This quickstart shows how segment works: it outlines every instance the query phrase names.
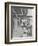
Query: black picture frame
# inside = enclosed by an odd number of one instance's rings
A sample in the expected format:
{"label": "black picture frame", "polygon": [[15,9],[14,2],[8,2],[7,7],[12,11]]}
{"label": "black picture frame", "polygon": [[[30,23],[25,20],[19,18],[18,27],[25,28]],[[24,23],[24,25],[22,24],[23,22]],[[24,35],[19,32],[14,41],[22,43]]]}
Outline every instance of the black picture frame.
{"label": "black picture frame", "polygon": [[[5,2],[5,44],[11,44],[22,43],[26,43],[33,42],[37,42],[37,4],[28,3],[24,3],[14,2]],[[36,21],[35,19],[36,23],[35,26],[36,24],[36,32],[35,37],[36,35],[35,40],[29,41],[23,41],[13,42],[9,42],[9,5],[11,4],[15,4],[18,5],[16,4],[27,5],[31,5],[36,7]]]}

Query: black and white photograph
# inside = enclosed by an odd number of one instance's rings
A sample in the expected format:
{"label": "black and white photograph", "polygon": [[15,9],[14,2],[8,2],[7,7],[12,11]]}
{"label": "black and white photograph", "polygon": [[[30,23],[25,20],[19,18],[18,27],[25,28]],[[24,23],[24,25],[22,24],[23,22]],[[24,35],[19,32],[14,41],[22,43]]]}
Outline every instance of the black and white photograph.
{"label": "black and white photograph", "polygon": [[[16,3],[14,4],[14,3],[10,3],[6,5],[7,8],[6,10],[6,22],[7,22],[6,24],[7,26],[6,26],[6,29],[7,29],[6,31],[6,37],[10,43],[11,42],[12,44],[13,42],[18,42],[19,43],[19,42],[23,42],[26,41],[26,42],[29,42],[29,41],[37,41],[37,38],[36,38],[36,32],[38,32],[36,31],[37,29],[36,29],[37,26],[36,26],[37,24],[36,23],[37,23],[37,17],[36,16],[37,16],[36,11],[38,10],[36,8],[37,6],[36,4],[23,4],[23,3],[18,3],[16,4]],[[9,15],[9,17],[7,17]],[[9,27],[9,29],[7,27]],[[9,23],[7,24],[7,23]],[[8,6],[7,6],[8,5]],[[9,22],[8,21],[9,21]],[[9,24],[9,25],[8,25]],[[9,31],[8,30],[9,30]],[[8,36],[7,36],[8,35]],[[7,37],[8,37],[8,38]]]}
{"label": "black and white photograph", "polygon": [[24,7],[25,8],[21,7],[18,7],[14,6],[16,7],[11,6],[11,30],[12,34],[11,32],[11,38],[16,37],[29,37],[30,36],[31,38],[32,34],[32,15],[31,15],[33,7],[32,8]]}

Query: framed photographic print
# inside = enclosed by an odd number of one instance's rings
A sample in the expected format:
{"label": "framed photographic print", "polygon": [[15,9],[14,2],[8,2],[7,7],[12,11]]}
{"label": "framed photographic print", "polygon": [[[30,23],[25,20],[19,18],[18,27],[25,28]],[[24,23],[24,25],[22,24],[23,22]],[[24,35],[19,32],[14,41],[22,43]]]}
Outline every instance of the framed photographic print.
{"label": "framed photographic print", "polygon": [[6,2],[5,5],[5,43],[9,44],[12,43],[22,43],[33,42],[37,42],[37,4],[24,3],[20,3],[12,2]]}

